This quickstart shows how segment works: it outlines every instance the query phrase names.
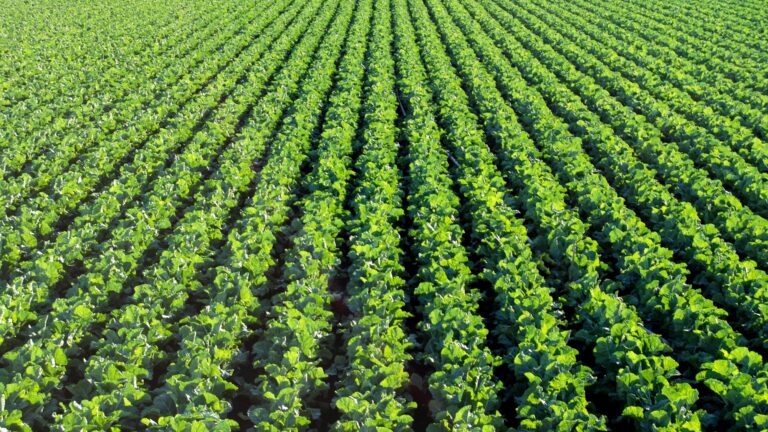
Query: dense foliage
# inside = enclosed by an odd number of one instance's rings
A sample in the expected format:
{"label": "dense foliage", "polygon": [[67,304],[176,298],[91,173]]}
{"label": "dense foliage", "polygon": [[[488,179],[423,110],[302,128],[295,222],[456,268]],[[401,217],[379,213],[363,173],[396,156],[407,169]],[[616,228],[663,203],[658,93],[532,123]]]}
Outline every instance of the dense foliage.
{"label": "dense foliage", "polygon": [[0,336],[0,431],[237,430],[276,431],[587,431],[596,430],[695,431],[768,430],[768,6],[764,0],[597,0],[274,0],[66,1],[0,2]]}

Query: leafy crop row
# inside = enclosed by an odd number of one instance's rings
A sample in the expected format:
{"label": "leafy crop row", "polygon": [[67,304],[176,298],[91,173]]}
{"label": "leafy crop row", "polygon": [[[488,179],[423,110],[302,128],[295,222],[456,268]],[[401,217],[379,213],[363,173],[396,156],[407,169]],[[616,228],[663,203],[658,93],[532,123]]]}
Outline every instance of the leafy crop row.
{"label": "leafy crop row", "polygon": [[[610,129],[601,123],[599,118],[584,107],[583,103],[560,84],[540,86],[540,91],[552,109],[568,121],[570,130],[583,137],[584,144],[592,149],[598,166],[606,173],[620,193],[643,214],[670,247],[682,251],[691,268],[702,272],[701,284],[719,301],[746,315],[744,326],[752,329],[762,340],[765,327],[759,311],[766,307],[768,276],[751,261],[742,261],[730,245],[720,238],[716,229],[701,223],[695,210],[690,204],[679,201],[660,184],[653,179],[653,173],[635,159],[629,146],[619,138],[613,136]],[[513,58],[524,58],[526,66],[519,68],[529,76],[533,75],[536,83],[548,82],[552,74],[529,55],[519,45],[510,45],[512,41],[497,31],[498,36],[507,42],[506,52]],[[510,69],[496,67],[501,75]],[[560,74],[566,76],[567,71]]]}
{"label": "leafy crop row", "polygon": [[404,127],[410,150],[407,155],[409,178],[409,214],[415,226],[410,235],[414,238],[413,247],[419,258],[418,283],[415,292],[422,316],[421,327],[428,337],[424,345],[425,361],[436,369],[428,379],[429,391],[435,399],[432,430],[458,429],[462,430],[471,428],[489,430],[500,427],[504,422],[498,411],[501,383],[494,377],[493,368],[499,365],[499,360],[486,345],[488,331],[477,309],[480,293],[472,288],[475,279],[469,266],[469,252],[460,244],[464,234],[459,222],[459,199],[451,189],[452,180],[448,170],[448,158],[441,146],[441,131],[435,122],[431,107],[432,95],[426,87],[426,76],[418,56],[409,50],[408,44],[399,42],[412,38],[402,24],[404,9],[398,8],[395,12],[397,21],[396,32],[401,80],[399,86],[403,101],[409,112]]}
{"label": "leafy crop row", "polygon": [[481,276],[493,286],[497,310],[495,331],[500,343],[506,347],[505,359],[518,381],[517,412],[522,427],[529,429],[549,429],[558,424],[581,428],[602,428],[604,420],[588,413],[584,388],[594,380],[588,368],[578,364],[575,350],[567,345],[567,333],[561,330],[550,293],[536,267],[527,243],[526,229],[505,202],[503,182],[492,161],[492,157],[473,121],[475,117],[469,110],[458,78],[451,75],[450,59],[442,48],[436,29],[423,5],[412,2],[410,6],[428,74],[436,91],[436,97],[450,150],[455,156],[459,164],[457,175],[472,218],[472,236],[478,244],[478,252],[483,258],[484,270]]}
{"label": "leafy crop row", "polygon": [[[692,50],[677,48],[676,39],[668,37],[668,31],[662,33],[656,30],[653,21],[643,20],[643,32],[636,32],[641,27],[639,22],[622,19],[620,15],[604,13],[612,10],[594,10],[595,16],[587,15],[583,17],[592,24],[603,18],[606,27],[614,21],[616,25],[608,27],[615,31],[615,35],[628,43],[638,43],[645,40],[656,44],[643,49],[628,51],[629,55],[644,59],[648,66],[663,79],[668,80],[682,90],[687,92],[696,100],[700,100],[717,110],[722,116],[733,117],[736,122],[724,125],[723,132],[732,135],[748,133],[755,133],[758,138],[764,139],[768,138],[768,117],[761,109],[768,100],[765,96],[749,88],[751,80],[733,81],[725,75],[707,68],[691,57]],[[765,156],[765,152],[761,149],[764,143],[741,134],[743,141],[740,145],[745,147],[741,154],[759,163],[759,154]],[[756,156],[748,153],[755,143],[758,147]],[[739,123],[753,130],[749,131],[739,130]],[[655,62],[656,57],[665,63]],[[677,56],[678,51],[685,56]]]}
{"label": "leafy crop row", "polygon": [[644,81],[642,86],[622,76],[636,69],[606,47],[589,41],[587,36],[551,17],[545,22],[528,13],[519,17],[523,22],[535,29],[544,41],[555,47],[580,70],[595,77],[596,82],[622,102],[654,123],[668,140],[674,142],[696,162],[707,169],[713,176],[719,179],[747,204],[754,211],[764,217],[768,216],[765,204],[768,200],[768,174],[762,173],[755,167],[749,164],[737,153],[705,130],[674,111],[675,97],[662,90],[662,85]]}
{"label": "leafy crop row", "polygon": [[[486,129],[498,144],[502,165],[509,170],[508,177],[521,191],[527,214],[547,232],[548,250],[553,259],[566,262],[563,266],[570,283],[567,288],[568,302],[582,307],[578,317],[584,327],[578,335],[595,347],[596,362],[615,380],[616,394],[626,400],[625,415],[632,416],[645,426],[672,427],[695,429],[699,423],[698,415],[691,407],[696,398],[696,392],[687,384],[679,383],[672,386],[668,380],[677,375],[676,362],[664,354],[670,350],[657,335],[649,332],[631,307],[625,307],[618,298],[600,291],[599,282],[599,270],[604,264],[600,262],[597,244],[584,236],[589,227],[579,220],[578,213],[566,207],[564,188],[555,182],[548,166],[541,161],[529,157],[537,152],[533,142],[517,123],[516,114],[508,108],[493,84],[493,78],[482,71],[465,44],[461,53],[453,53],[462,70],[469,71],[464,77],[472,91],[475,102],[486,121]],[[471,18],[464,12],[459,25],[465,28],[468,36],[476,41],[486,63],[494,70],[508,71],[508,68],[495,69],[503,62],[501,55],[480,32],[479,26],[471,26]],[[447,2],[450,10],[460,12],[461,6]],[[632,351],[638,347],[643,347],[644,356]]]}
{"label": "leafy crop row", "polygon": [[[152,140],[167,134],[162,128],[169,125],[169,117],[183,113],[182,107],[193,99],[221,70],[247,47],[250,39],[270,23],[271,19],[265,19],[233,39],[237,28],[253,17],[246,16],[215,38],[211,38],[186,62],[178,61],[166,70],[173,73],[169,79],[173,81],[185,77],[166,97],[158,98],[153,94],[135,93],[137,98],[141,95],[154,103],[145,107],[139,100],[128,99],[124,108],[120,103],[113,108],[113,113],[131,111],[143,115],[142,120],[134,124],[123,125],[116,136],[98,126],[85,132],[87,139],[75,136],[57,141],[62,147],[50,150],[52,157],[40,158],[29,169],[35,174],[19,176],[0,186],[10,192],[3,197],[3,211],[14,209],[0,219],[0,232],[2,236],[2,269],[6,270],[16,265],[38,247],[41,239],[51,235],[61,224],[62,217],[75,210],[94,192],[98,191],[121,167],[121,161],[139,161]],[[14,204],[35,193],[35,197],[14,208]],[[183,76],[195,67],[200,67],[200,72]],[[280,9],[276,8],[269,16],[273,18]],[[73,163],[73,155],[78,155],[78,160]]]}
{"label": "leafy crop row", "polygon": [[[27,422],[39,421],[48,416],[52,408],[42,395],[59,385],[62,375],[66,371],[68,351],[75,357],[82,339],[92,325],[105,321],[108,317],[93,311],[99,311],[111,300],[119,298],[125,284],[137,270],[139,260],[142,254],[154,241],[159,229],[169,229],[176,210],[173,199],[179,200],[190,193],[190,187],[203,179],[201,170],[210,154],[220,151],[220,147],[234,131],[238,120],[237,109],[245,111],[255,99],[255,91],[263,85],[266,78],[256,75],[248,85],[240,85],[237,90],[242,97],[229,97],[230,109],[222,109],[218,123],[210,123],[210,129],[199,132],[186,150],[157,182],[152,193],[144,197],[144,208],[130,210],[112,233],[112,239],[99,246],[101,253],[83,264],[87,271],[81,275],[70,290],[73,295],[55,301],[51,315],[57,326],[50,327],[45,320],[30,331],[34,338],[3,356],[10,365],[2,374],[16,381],[6,392],[5,413],[17,407],[27,413]],[[128,336],[128,332],[120,332],[122,326],[120,320],[130,320],[135,314],[117,314],[114,320],[114,334],[118,337],[115,347],[121,349],[120,338]],[[161,266],[157,277],[171,289],[175,286],[186,291],[185,278],[177,282],[172,272],[163,278]],[[134,288],[134,294],[140,303],[143,295],[151,302],[154,288],[146,285],[142,289]],[[282,39],[286,45],[303,33],[302,26],[292,28]],[[222,162],[231,159],[233,163],[242,163],[236,147],[223,154]],[[117,403],[143,397],[140,392],[130,398],[105,398],[107,403]],[[137,370],[129,368],[124,373],[126,383],[134,382]],[[195,227],[195,211],[185,215],[191,226]],[[209,188],[225,191],[216,180],[209,182]],[[122,381],[113,373],[112,379],[104,382],[108,386]],[[184,223],[180,223],[179,240],[184,246]],[[144,319],[139,315],[135,321],[141,331]],[[142,358],[152,358],[141,351],[131,351]],[[156,306],[152,311],[163,316],[163,307]],[[274,113],[274,106],[267,106],[263,112]],[[176,257],[170,251],[165,258],[173,261]],[[282,95],[282,105],[288,105],[287,95]],[[197,263],[193,260],[186,263],[192,270]],[[161,331],[155,334],[156,338],[168,337]],[[52,368],[43,366],[55,357]],[[247,145],[250,140],[238,140],[239,145]],[[182,251],[194,256],[196,252],[192,249]],[[172,302],[175,294],[168,294],[167,301]],[[308,62],[307,57],[297,56],[300,61]],[[176,300],[176,307],[183,306],[183,301]],[[278,63],[272,59],[272,67],[277,69]],[[226,164],[220,164],[218,169],[226,169]],[[234,177],[235,181],[242,182],[242,178]],[[18,283],[25,283],[22,275]],[[144,374],[149,374],[151,370],[145,369]],[[230,201],[230,207],[238,203]],[[105,370],[110,370],[108,361]],[[15,394],[18,399],[8,397]],[[269,67],[262,72],[269,73]],[[179,261],[184,262],[183,254]]]}
{"label": "leafy crop row", "polygon": [[350,247],[349,283],[344,301],[351,314],[343,339],[347,361],[341,370],[335,404],[342,416],[333,428],[339,431],[380,430],[406,431],[413,420],[408,411],[412,406],[401,393],[409,377],[404,365],[411,357],[406,351],[410,345],[403,325],[408,314],[403,310],[407,300],[405,296],[400,235],[396,226],[398,219],[402,217],[400,179],[397,163],[397,130],[395,126],[398,106],[394,91],[394,63],[391,55],[392,31],[389,1],[375,1],[366,66],[365,99],[362,106],[363,133],[360,138],[359,155],[355,164],[357,178],[348,226]]}
{"label": "leafy crop row", "polygon": [[[47,25],[64,27],[57,33],[63,37],[49,37],[35,43],[35,50],[29,49],[30,35],[41,36],[44,32],[30,33],[28,29],[19,28],[16,34],[22,36],[3,64],[16,66],[16,72],[7,77],[7,90],[0,97],[8,108],[2,111],[3,121],[0,128],[0,179],[17,172],[32,155],[45,153],[47,144],[57,144],[79,128],[95,121],[110,129],[115,129],[123,117],[121,110],[115,110],[113,105],[132,96],[132,92],[143,93],[145,88],[155,86],[164,69],[183,56],[194,53],[199,42],[206,39],[196,37],[195,30],[204,38],[216,20],[229,20],[230,6],[214,10],[199,8],[183,16],[176,15],[171,1],[154,10],[155,27],[144,26],[147,10],[121,6],[112,8],[95,5],[83,9],[89,16],[80,16],[82,28],[89,38],[77,37],[77,31],[72,31],[72,17],[58,15],[66,5],[51,5]],[[155,61],[155,57],[143,55],[149,49],[164,57],[162,62]],[[106,18],[112,21],[108,31],[104,31],[103,22]],[[14,11],[28,9],[14,5],[6,8]],[[132,40],[126,40],[126,33],[138,36]],[[27,169],[24,175],[29,176],[35,172]]]}
{"label": "leafy crop row", "polygon": [[[109,326],[117,331],[117,335],[101,345],[96,353],[86,363],[86,380],[92,372],[98,375],[111,368],[119,369],[114,359],[129,359],[150,371],[164,353],[156,348],[170,335],[176,333],[176,321],[185,310],[184,305],[204,287],[195,277],[195,268],[205,268],[212,260],[209,244],[220,237],[219,233],[227,222],[228,214],[238,203],[238,192],[248,190],[255,174],[249,166],[259,160],[265,149],[266,136],[271,135],[279,119],[279,113],[286,109],[291,93],[273,92],[259,100],[254,109],[256,124],[247,124],[233,144],[219,156],[217,172],[206,182],[194,207],[187,209],[184,215],[167,237],[167,242],[157,264],[144,270],[145,281],[134,288],[134,302],[123,310]],[[107,388],[92,388],[92,397],[86,402],[72,403],[73,411],[83,413],[81,406],[88,406],[92,411],[94,403],[100,404],[99,411],[115,413],[121,411],[129,416],[133,410],[140,412],[142,383],[133,376],[133,381],[124,386],[109,383]],[[280,76],[281,88],[294,88],[310,57],[297,55],[298,63],[286,62],[288,76]],[[155,400],[154,406],[140,413],[150,418],[175,412],[178,401],[166,397]],[[116,410],[114,406],[127,394],[133,395],[131,409]],[[312,50],[312,36],[323,31],[320,25],[305,32],[308,50]],[[142,350],[132,346],[139,340]],[[246,106],[252,102],[245,98],[242,103]],[[134,358],[128,353],[142,353]],[[146,323],[152,323],[148,332]],[[301,42],[295,49],[302,49]],[[274,113],[272,117],[263,114]]]}
{"label": "leafy crop row", "polygon": [[[678,55],[692,59],[700,64],[707,65],[708,69],[729,79],[745,85],[745,90],[751,93],[765,94],[768,89],[768,75],[760,62],[766,60],[765,52],[768,47],[764,41],[758,26],[744,20],[745,16],[733,17],[733,13],[743,6],[732,3],[723,10],[711,9],[702,15],[697,8],[686,7],[685,12],[667,11],[662,12],[660,8],[650,7],[639,12],[633,4],[628,9],[639,23],[657,28],[661,22],[669,22],[672,26],[665,26],[665,36],[662,43],[674,49]],[[749,10],[748,14],[754,15],[761,8],[745,5]],[[725,33],[722,26],[725,22],[729,24]]]}
{"label": "leafy crop row", "polygon": [[540,141],[543,158],[554,167],[566,186],[577,198],[582,214],[589,223],[601,227],[598,241],[609,246],[622,271],[622,281],[628,286],[634,286],[634,293],[624,296],[636,304],[645,321],[656,323],[671,337],[671,342],[681,362],[695,364],[703,370],[698,375],[728,403],[728,410],[738,424],[760,426],[764,421],[765,404],[758,395],[765,393],[764,365],[760,356],[742,346],[744,340],[726,322],[715,317],[728,315],[698,292],[685,284],[685,267],[672,261],[672,252],[660,246],[658,235],[650,231],[621,201],[605,179],[593,169],[577,138],[570,136],[565,123],[553,116],[544,101],[526,85],[518,87],[513,105],[525,103],[524,121],[536,135],[553,138]]}
{"label": "leafy crop row", "polygon": [[[68,273],[77,262],[83,263],[94,251],[98,251],[98,257],[111,248],[103,243],[106,233],[120,234],[129,227],[147,229],[143,244],[131,239],[134,235],[129,232],[124,234],[136,258],[145,250],[137,247],[141,244],[147,249],[160,229],[170,228],[170,215],[175,216],[175,208],[167,205],[167,198],[153,200],[145,195],[152,190],[159,194],[175,193],[181,198],[190,197],[196,183],[180,180],[177,173],[195,171],[196,179],[201,179],[201,171],[210,167],[200,153],[204,135],[194,133],[195,129],[203,124],[213,128],[212,134],[219,128],[215,123],[230,116],[227,110],[212,111],[223,96],[230,96],[252,65],[260,59],[266,67],[258,74],[251,77],[256,88],[262,86],[278,66],[279,55],[290,47],[290,43],[302,34],[299,28],[272,44],[272,50],[262,59],[261,54],[281,32],[268,31],[260,42],[244,52],[220,74],[215,82],[192,103],[186,105],[177,120],[176,129],[169,129],[148,143],[132,164],[123,167],[119,178],[113,180],[104,192],[82,208],[67,230],[59,232],[53,240],[28,260],[15,267],[1,296],[3,300],[0,312],[0,342],[17,334],[22,325],[36,320],[35,307],[49,302],[54,297],[56,287],[64,278],[76,276]],[[135,270],[135,259],[126,256],[113,260],[104,260],[115,277],[128,277],[112,271],[117,262],[125,262],[126,270]],[[293,18],[289,12],[269,28],[279,29]],[[93,280],[81,276],[84,284],[104,283],[103,277]],[[168,151],[181,151],[169,160]],[[178,185],[177,190],[166,188],[164,184]],[[138,221],[147,218],[151,220],[142,225]],[[268,21],[273,17],[265,14],[264,19]],[[162,212],[148,211],[159,208]]]}
{"label": "leafy crop row", "polygon": [[757,430],[768,429],[768,184],[766,30],[760,0],[595,2],[492,0],[286,0],[246,2],[223,0],[10,2],[0,1],[0,132],[0,430],[346,431]]}

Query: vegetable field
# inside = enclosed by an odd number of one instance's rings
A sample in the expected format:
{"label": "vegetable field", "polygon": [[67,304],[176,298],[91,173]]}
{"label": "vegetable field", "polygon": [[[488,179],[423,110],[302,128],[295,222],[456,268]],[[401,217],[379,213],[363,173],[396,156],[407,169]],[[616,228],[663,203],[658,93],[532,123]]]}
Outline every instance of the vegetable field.
{"label": "vegetable field", "polygon": [[0,1],[0,431],[505,431],[768,431],[768,3],[764,0],[145,0]]}

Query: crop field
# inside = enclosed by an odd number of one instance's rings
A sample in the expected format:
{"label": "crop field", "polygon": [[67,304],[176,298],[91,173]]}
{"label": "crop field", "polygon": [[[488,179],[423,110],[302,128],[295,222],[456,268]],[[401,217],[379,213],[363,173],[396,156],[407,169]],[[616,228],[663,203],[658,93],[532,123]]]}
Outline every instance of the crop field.
{"label": "crop field", "polygon": [[768,3],[764,0],[52,0],[0,2],[0,431],[537,431],[768,431]]}

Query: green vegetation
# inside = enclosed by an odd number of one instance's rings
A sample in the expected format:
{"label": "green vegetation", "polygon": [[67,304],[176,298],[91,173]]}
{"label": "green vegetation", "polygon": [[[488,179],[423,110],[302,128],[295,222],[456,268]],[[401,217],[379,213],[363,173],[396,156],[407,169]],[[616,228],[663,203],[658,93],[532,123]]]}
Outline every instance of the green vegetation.
{"label": "green vegetation", "polygon": [[630,3],[613,0],[274,0],[66,1],[0,2],[0,254],[0,430],[339,431],[717,431],[768,430],[768,67],[768,4],[763,0],[640,0]]}

